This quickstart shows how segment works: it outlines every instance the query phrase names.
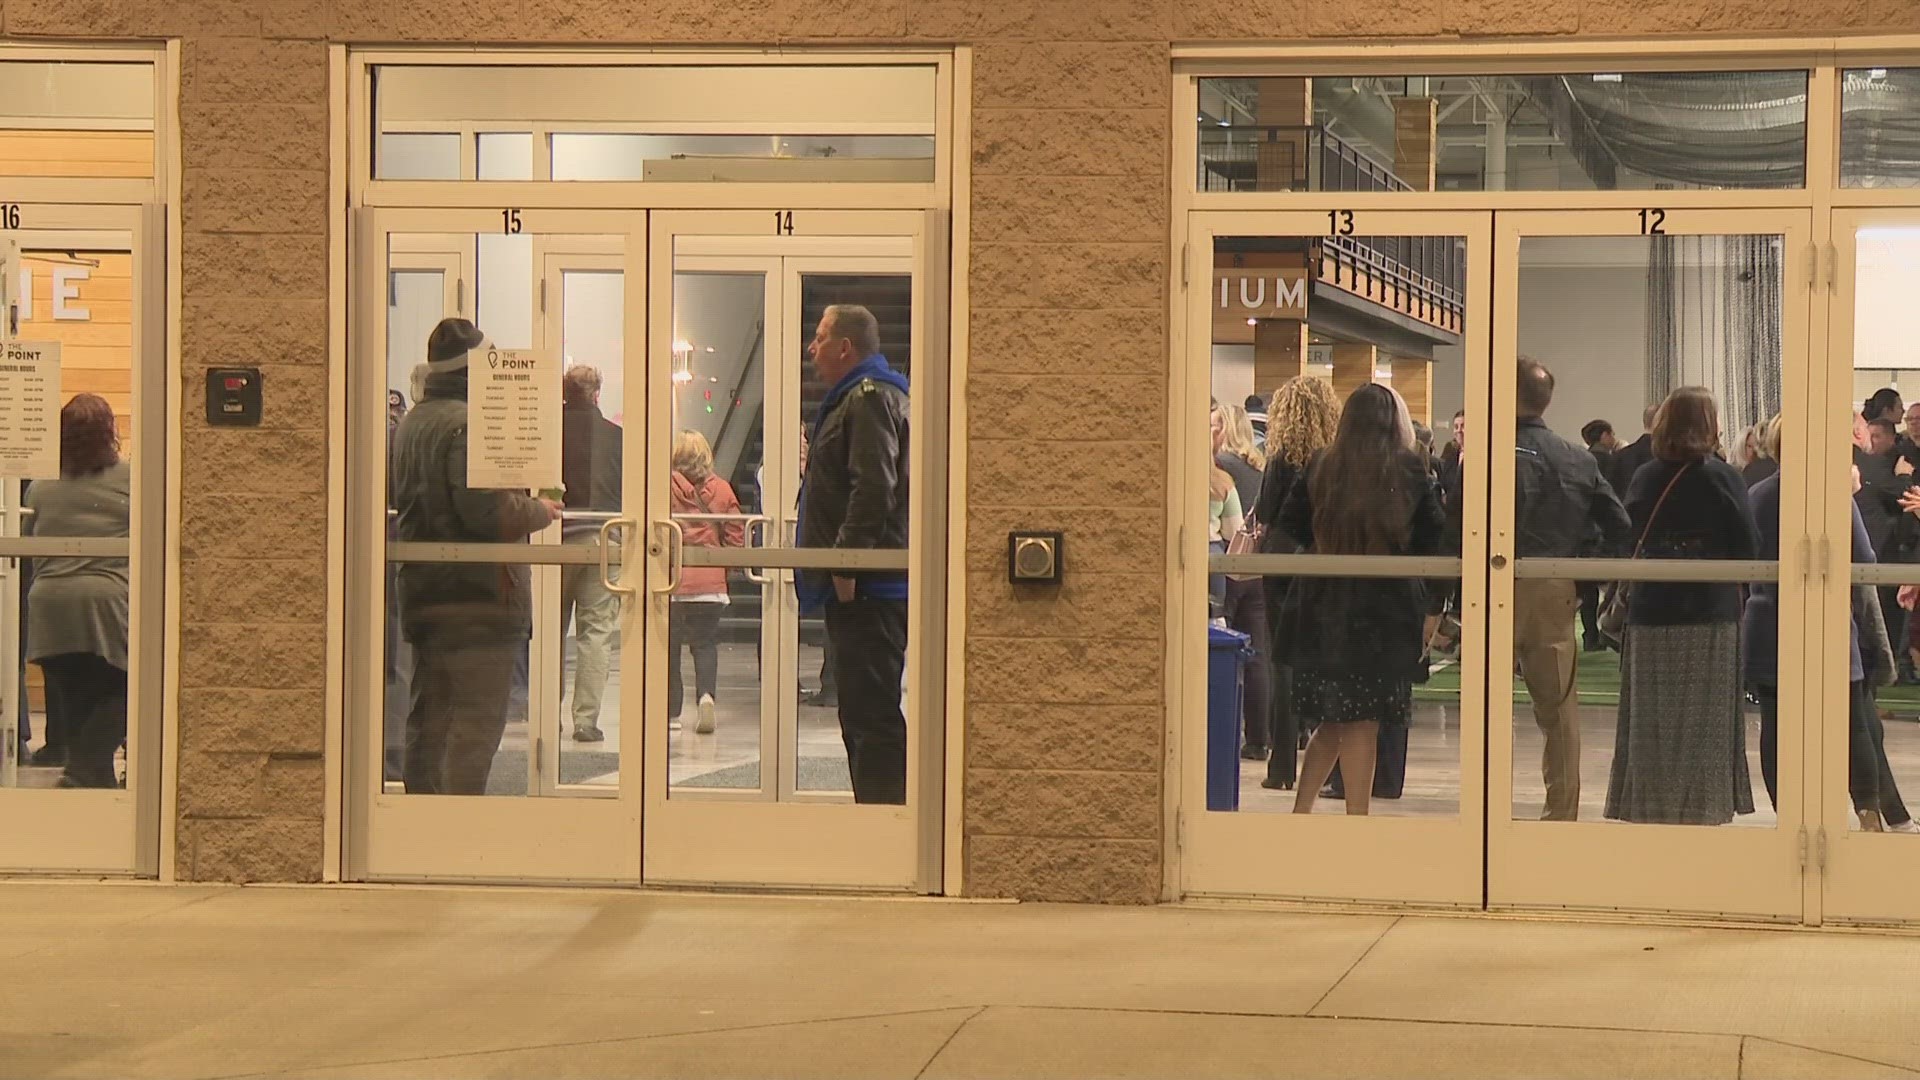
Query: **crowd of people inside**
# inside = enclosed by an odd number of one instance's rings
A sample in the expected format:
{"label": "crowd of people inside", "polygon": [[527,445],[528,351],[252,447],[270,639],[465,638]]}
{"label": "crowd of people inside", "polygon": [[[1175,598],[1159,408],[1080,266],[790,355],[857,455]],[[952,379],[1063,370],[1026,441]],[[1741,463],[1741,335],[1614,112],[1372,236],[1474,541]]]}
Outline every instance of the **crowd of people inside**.
{"label": "crowd of people inside", "polygon": [[[1624,444],[1605,419],[1587,422],[1576,444],[1548,427],[1556,380],[1545,366],[1524,356],[1517,363],[1514,495],[1513,663],[1541,733],[1545,820],[1577,820],[1581,811],[1580,654],[1616,649],[1620,668],[1613,752],[1603,812],[1609,820],[1718,825],[1756,810],[1747,754],[1747,706],[1758,707],[1761,774],[1768,798],[1778,800],[1778,588],[1774,582],[1658,580],[1586,583],[1527,573],[1527,559],[1779,560],[1782,424],[1776,415],[1723,440],[1720,405],[1706,387],[1682,386],[1644,410],[1642,436]],[[1244,680],[1241,757],[1265,763],[1264,788],[1295,791],[1293,812],[1310,814],[1321,797],[1344,799],[1347,814],[1367,814],[1374,798],[1397,798],[1404,786],[1413,688],[1428,679],[1436,655],[1458,647],[1459,580],[1389,576],[1343,577],[1330,570],[1211,579],[1215,622],[1245,634],[1252,655]],[[1453,417],[1451,441],[1439,452],[1391,386],[1365,384],[1340,403],[1324,378],[1301,374],[1265,400],[1213,407],[1209,542],[1216,551],[1345,556],[1458,556],[1462,551],[1465,481],[1475,449],[1463,411]],[[1863,830],[1920,831],[1903,804],[1887,758],[1874,688],[1914,677],[1908,642],[1920,643],[1920,587],[1858,587],[1852,607],[1848,714],[1850,793]],[[1920,404],[1908,411],[1889,389],[1869,398],[1856,422],[1854,562],[1912,561],[1920,542]]]}
{"label": "crowd of people inside", "polygon": [[[525,717],[533,612],[530,564],[447,562],[396,562],[389,575],[388,698],[388,777],[410,794],[485,794],[507,723]],[[623,431],[600,411],[601,376],[591,365],[570,365],[562,379],[562,486],[556,491],[478,489],[467,486],[469,356],[486,338],[472,322],[452,317],[435,326],[412,387],[414,404],[398,391],[388,393],[389,538],[398,542],[522,543],[558,522],[564,543],[599,544],[601,523],[622,509]],[[812,371],[827,390],[801,443],[802,486],[795,506],[797,546],[844,549],[905,548],[908,534],[908,382],[880,353],[880,324],[864,306],[829,306],[807,350]],[[900,804],[906,797],[906,727],[901,698],[907,636],[907,580],[898,571],[799,571],[795,586],[802,615],[825,622],[827,645],[822,690],[837,708],[855,801]],[[681,564],[670,599],[666,698],[670,730],[680,731],[687,700],[682,664],[692,659],[694,733],[711,734],[718,723],[720,622],[732,599],[727,568]],[[583,744],[604,742],[600,713],[620,617],[620,601],[604,585],[598,563],[563,567],[559,632],[572,631],[572,672],[562,669],[562,694],[571,691],[572,739]],[[686,547],[745,547],[747,519],[733,485],[716,470],[713,447],[702,432],[685,428],[674,435],[668,481],[670,512]]]}

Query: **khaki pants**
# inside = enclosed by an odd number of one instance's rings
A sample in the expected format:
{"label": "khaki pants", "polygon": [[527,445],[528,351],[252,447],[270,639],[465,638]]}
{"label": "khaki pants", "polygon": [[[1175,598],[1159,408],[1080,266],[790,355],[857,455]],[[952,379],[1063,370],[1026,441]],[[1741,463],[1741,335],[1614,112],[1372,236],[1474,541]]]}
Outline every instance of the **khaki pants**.
{"label": "khaki pants", "polygon": [[1533,707],[1535,718],[1545,740],[1542,769],[1546,790],[1545,820],[1577,820],[1579,810],[1581,746],[1577,697],[1573,685],[1576,652],[1575,625],[1579,604],[1576,584],[1569,581],[1520,579],[1515,582],[1514,649]]}

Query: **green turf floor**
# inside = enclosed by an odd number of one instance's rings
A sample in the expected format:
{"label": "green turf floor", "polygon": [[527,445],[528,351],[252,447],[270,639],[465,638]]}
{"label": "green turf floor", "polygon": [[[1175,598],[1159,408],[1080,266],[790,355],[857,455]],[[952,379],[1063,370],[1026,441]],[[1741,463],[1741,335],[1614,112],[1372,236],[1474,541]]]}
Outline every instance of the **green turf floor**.
{"label": "green turf floor", "polygon": [[[1618,654],[1611,650],[1579,653],[1575,687],[1582,705],[1609,706],[1617,704],[1620,672]],[[1460,670],[1453,661],[1438,660],[1427,684],[1413,688],[1416,701],[1451,703],[1458,700],[1460,688]],[[1881,688],[1876,695],[1881,707],[1905,718],[1920,718],[1920,686],[1902,685]],[[1516,675],[1514,682],[1514,697],[1517,703],[1528,700],[1524,686]]]}

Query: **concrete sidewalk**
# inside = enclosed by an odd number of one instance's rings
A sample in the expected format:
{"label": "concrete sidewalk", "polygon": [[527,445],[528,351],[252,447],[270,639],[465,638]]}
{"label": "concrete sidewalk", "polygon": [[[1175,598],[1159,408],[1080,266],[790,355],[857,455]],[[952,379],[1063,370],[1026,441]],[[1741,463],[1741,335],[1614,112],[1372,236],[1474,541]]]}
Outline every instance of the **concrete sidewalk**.
{"label": "concrete sidewalk", "polygon": [[1302,914],[1189,908],[1121,908],[502,889],[259,888],[0,884],[11,915],[0,928],[0,1077],[877,1077],[1511,1077],[1862,1078],[1920,1076],[1920,1034],[1910,997],[1920,966],[1920,938],[1860,933],[1722,930],[1461,918]]}

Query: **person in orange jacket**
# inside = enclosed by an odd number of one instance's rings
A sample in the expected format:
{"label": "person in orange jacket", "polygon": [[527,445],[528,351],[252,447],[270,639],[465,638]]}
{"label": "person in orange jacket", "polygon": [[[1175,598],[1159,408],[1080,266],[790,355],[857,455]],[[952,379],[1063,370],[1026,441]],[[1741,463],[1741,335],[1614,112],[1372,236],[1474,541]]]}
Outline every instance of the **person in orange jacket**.
{"label": "person in orange jacket", "polygon": [[[693,654],[698,734],[714,731],[717,687],[719,620],[730,601],[725,567],[686,567],[670,605],[668,706],[672,729],[679,730],[684,694],[681,666],[682,648]],[[713,451],[704,434],[685,429],[676,435],[672,455],[671,512],[682,525],[685,547],[745,547],[745,523],[739,520],[715,520],[720,516],[741,514],[740,505],[732,486],[714,471]]]}

